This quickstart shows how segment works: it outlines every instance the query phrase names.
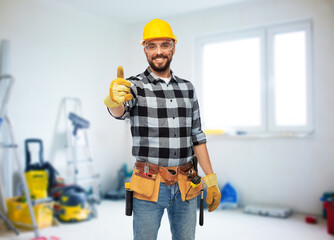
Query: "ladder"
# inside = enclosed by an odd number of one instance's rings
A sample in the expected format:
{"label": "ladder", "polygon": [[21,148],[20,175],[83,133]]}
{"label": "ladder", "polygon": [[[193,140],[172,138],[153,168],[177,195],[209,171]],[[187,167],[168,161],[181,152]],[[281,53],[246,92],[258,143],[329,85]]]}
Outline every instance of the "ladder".
{"label": "ladder", "polygon": [[[5,106],[7,103],[9,95],[10,90],[13,82],[11,77],[9,76],[4,75],[0,75],[0,89],[4,91],[3,97],[0,101],[1,102],[0,107],[0,131],[1,133],[2,124],[9,123],[8,119],[5,114]],[[4,221],[9,229],[11,229],[17,234],[15,235],[19,235],[19,233],[17,229],[13,226],[6,216],[7,214],[7,209],[6,205],[5,198],[8,194],[5,193],[3,184],[2,177],[9,177],[9,174],[5,175],[4,172],[8,172],[4,170],[6,164],[2,161],[3,171],[0,175],[0,190],[1,202],[1,206],[4,212],[5,213],[0,213],[0,219]],[[7,150],[8,148],[17,147],[16,144],[7,144],[2,141],[0,144],[1,148]],[[6,160],[7,156],[2,159]],[[12,186],[9,184],[5,184],[7,185]],[[7,85],[4,87],[2,86]]]}
{"label": "ladder", "polygon": [[89,143],[88,139],[87,130],[89,127],[89,122],[81,116],[83,116],[81,100],[78,98],[65,97],[62,101],[61,105],[63,106],[65,118],[65,126],[67,145],[66,143],[67,155],[67,168],[71,170],[67,171],[69,176],[68,182],[73,183],[82,187],[99,202],[100,200],[100,191],[99,174],[96,173],[94,169],[94,163],[91,156]]}
{"label": "ladder", "polygon": [[[13,154],[17,167],[18,172],[23,188],[24,192],[27,202],[29,212],[35,237],[31,240],[47,240],[47,237],[41,236],[38,227],[35,214],[33,209],[33,205],[39,202],[33,202],[29,193],[28,186],[21,163],[19,156],[18,146],[14,138],[13,128],[11,123],[6,113],[6,109],[11,90],[14,83],[14,78],[9,74],[7,72],[5,68],[7,67],[8,61],[9,42],[3,39],[0,43],[0,91],[1,95],[0,102],[0,134],[5,127],[8,133],[8,139],[0,141],[0,149],[5,150],[12,150]],[[12,173],[8,163],[8,156],[5,156],[2,160],[2,165],[5,169],[0,169],[0,194],[2,199],[0,203],[4,211],[4,215],[0,211],[0,219],[6,223],[7,227],[11,229],[18,235],[19,233],[17,229],[13,226],[7,217],[8,216],[8,212],[5,200],[6,195],[12,195],[4,192],[4,188],[2,182],[3,176],[10,178]],[[50,240],[60,240],[57,237],[51,236]],[[4,176],[3,172],[7,172],[7,175]],[[7,184],[6,186],[11,186],[11,184]]]}
{"label": "ladder", "polygon": [[[1,124],[0,131],[4,125],[7,126],[9,134],[9,142],[1,142],[0,145],[2,149],[9,149],[14,151],[14,157],[16,161],[17,166],[20,178],[23,185],[24,191],[27,201],[28,207],[34,230],[36,238],[40,237],[35,216],[32,205],[32,201],[29,193],[27,183],[22,169],[18,151],[17,144],[15,143],[13,131],[11,123],[9,119],[6,115],[5,112],[11,88],[14,81],[13,77],[9,75],[0,75],[0,86],[5,89],[4,91],[5,93],[0,106],[0,120]],[[2,207],[6,213],[1,215],[1,217],[6,223],[9,228],[13,229],[16,234],[18,234],[18,232],[10,223],[6,216],[8,215],[5,200],[5,195],[3,189],[4,189],[2,185],[1,176],[0,177],[0,192],[2,196]],[[4,158],[3,161],[7,161]]]}

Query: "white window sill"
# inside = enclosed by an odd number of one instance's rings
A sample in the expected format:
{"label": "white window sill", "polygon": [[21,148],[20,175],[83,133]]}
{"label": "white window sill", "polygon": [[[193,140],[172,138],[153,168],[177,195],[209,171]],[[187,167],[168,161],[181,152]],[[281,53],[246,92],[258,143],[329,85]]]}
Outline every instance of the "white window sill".
{"label": "white window sill", "polygon": [[305,138],[314,136],[314,132],[272,132],[268,133],[250,132],[242,132],[244,131],[236,132],[224,132],[222,131],[216,132],[204,130],[205,134],[210,137],[211,136],[215,136],[224,138],[239,139],[245,139],[266,138]]}

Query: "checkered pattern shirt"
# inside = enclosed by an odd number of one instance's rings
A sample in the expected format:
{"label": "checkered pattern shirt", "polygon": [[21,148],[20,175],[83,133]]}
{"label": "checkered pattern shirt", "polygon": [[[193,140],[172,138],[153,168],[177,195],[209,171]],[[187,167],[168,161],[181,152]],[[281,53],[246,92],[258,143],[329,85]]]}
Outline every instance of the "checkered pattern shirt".
{"label": "checkered pattern shirt", "polygon": [[148,68],[142,74],[126,79],[131,82],[131,93],[134,98],[126,103],[124,115],[116,119],[130,118],[132,139],[133,143],[132,152],[133,156],[139,161],[145,161],[162,166],[179,166],[191,161],[194,154],[193,146],[206,142],[206,137],[201,128],[199,106],[194,88],[191,82],[179,78],[172,73],[172,78],[168,84],[157,76]]}

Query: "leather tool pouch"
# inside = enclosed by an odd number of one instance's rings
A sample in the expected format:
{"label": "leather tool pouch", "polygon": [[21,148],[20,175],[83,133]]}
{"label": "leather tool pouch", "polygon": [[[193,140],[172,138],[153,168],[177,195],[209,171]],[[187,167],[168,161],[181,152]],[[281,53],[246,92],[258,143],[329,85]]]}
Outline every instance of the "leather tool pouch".
{"label": "leather tool pouch", "polygon": [[134,191],[134,193],[133,197],[138,199],[150,201],[157,201],[158,199],[159,190],[160,184],[160,177],[158,177],[158,174],[153,174],[145,175],[143,171],[136,168],[135,168],[133,172],[133,173],[130,184],[130,190]]}
{"label": "leather tool pouch", "polygon": [[[196,197],[200,194],[200,190],[203,189],[202,183],[200,183],[197,187],[193,188],[191,186],[191,181],[185,175],[179,174],[178,185],[179,183],[179,188],[181,195],[181,197],[182,201],[189,200]],[[185,198],[186,194],[188,196]],[[187,191],[189,190],[189,192]],[[188,192],[188,195],[187,193]]]}
{"label": "leather tool pouch", "polygon": [[[178,182],[182,200],[185,201],[185,197],[188,191],[187,200],[189,200],[195,197],[200,194],[200,190],[203,188],[201,183],[196,187],[189,190],[190,186],[191,179],[195,173],[192,171],[188,172],[193,169],[192,164],[188,164],[178,168],[178,174],[173,174],[170,169],[164,168],[160,168],[159,166],[150,164],[149,170],[150,174],[145,174],[144,169],[145,163],[141,163],[137,162],[135,167],[133,173],[130,184],[130,190],[134,191],[133,197],[138,199],[157,202],[159,194],[160,184],[162,182],[166,185],[172,185],[177,182]],[[190,173],[194,173],[189,175]]]}

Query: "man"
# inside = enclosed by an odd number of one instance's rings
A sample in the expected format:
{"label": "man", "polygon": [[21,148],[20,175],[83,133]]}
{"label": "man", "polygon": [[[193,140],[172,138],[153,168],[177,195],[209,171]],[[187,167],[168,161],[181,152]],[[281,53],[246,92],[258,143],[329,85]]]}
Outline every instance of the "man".
{"label": "man", "polygon": [[166,207],[168,213],[173,240],[191,240],[195,239],[197,197],[203,185],[195,181],[197,173],[196,168],[197,160],[206,176],[201,179],[207,187],[207,200],[209,212],[214,211],[219,205],[221,195],[217,183],[217,178],[213,172],[206,145],[206,137],[201,128],[199,106],[193,85],[189,82],[178,77],[171,71],[170,66],[175,50],[177,39],[168,23],[159,19],[155,19],[146,24],[143,33],[142,43],[149,66],[143,73],[123,80],[123,69],[119,66],[117,77],[111,84],[109,94],[104,101],[111,115],[118,119],[129,118],[131,123],[131,131],[133,143],[132,153],[136,160],[134,173],[131,179],[130,189],[134,191],[133,208],[133,228],[135,240],[156,240],[162,216]]}

